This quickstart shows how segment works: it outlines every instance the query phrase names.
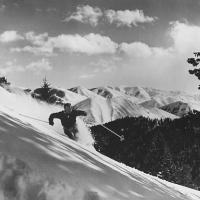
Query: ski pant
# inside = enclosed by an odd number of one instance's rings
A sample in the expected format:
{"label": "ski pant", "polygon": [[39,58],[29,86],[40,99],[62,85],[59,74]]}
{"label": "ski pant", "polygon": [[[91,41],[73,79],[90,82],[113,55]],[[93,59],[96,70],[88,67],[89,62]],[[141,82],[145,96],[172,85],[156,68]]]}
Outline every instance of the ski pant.
{"label": "ski pant", "polygon": [[71,139],[76,140],[77,138],[76,134],[77,134],[78,131],[76,126],[72,127],[69,127],[71,128],[65,127],[63,127],[64,133]]}

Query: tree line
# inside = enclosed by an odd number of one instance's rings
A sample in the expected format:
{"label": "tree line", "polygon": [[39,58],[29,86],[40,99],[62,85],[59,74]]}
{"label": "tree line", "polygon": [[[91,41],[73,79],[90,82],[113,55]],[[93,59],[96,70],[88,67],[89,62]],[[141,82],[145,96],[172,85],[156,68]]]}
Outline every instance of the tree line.
{"label": "tree line", "polygon": [[123,136],[124,134],[125,140],[121,143],[118,138],[111,134],[105,129],[99,125],[91,128],[92,134],[95,140],[95,149],[105,155],[117,161],[138,169],[144,172],[178,184],[200,190],[200,117],[200,113],[196,112],[179,119],[171,120],[172,119],[152,120],[144,117],[134,118],[135,117],[120,119],[106,124],[104,125]]}

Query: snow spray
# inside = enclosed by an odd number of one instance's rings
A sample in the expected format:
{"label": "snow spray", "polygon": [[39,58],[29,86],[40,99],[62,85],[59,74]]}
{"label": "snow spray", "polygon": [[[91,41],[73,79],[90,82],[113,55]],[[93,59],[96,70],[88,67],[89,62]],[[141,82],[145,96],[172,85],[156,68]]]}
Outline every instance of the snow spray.
{"label": "snow spray", "polygon": [[[45,127],[48,129],[50,128],[60,134],[60,133],[64,135],[62,126],[61,125],[60,120],[54,119],[54,127],[50,126],[46,123],[47,124],[43,123],[48,121],[49,115],[54,112],[58,112],[62,110],[63,108],[64,107],[54,105],[50,105],[44,102],[38,101],[34,99],[29,95],[27,95],[21,92],[10,93],[4,89],[5,88],[0,87],[0,105],[9,110],[12,112],[14,112],[18,115],[23,117],[29,121],[31,120],[31,124],[35,124],[36,126],[40,124],[40,127]],[[77,134],[78,138],[78,142],[88,147],[94,148],[93,147],[94,141],[89,130],[81,118],[77,117],[77,126],[78,132]]]}
{"label": "snow spray", "polygon": [[89,129],[80,117],[77,117],[76,121],[77,125],[78,133],[77,132],[78,142],[92,149],[94,149],[93,144],[94,144],[94,140]]}

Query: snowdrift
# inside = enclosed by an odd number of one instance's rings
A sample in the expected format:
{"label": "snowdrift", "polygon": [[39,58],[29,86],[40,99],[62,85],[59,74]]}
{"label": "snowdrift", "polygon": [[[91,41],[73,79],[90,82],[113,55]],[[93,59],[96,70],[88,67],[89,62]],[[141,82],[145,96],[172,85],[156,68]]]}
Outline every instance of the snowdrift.
{"label": "snowdrift", "polygon": [[[151,200],[195,200],[200,199],[200,192],[180,186],[166,182],[116,162],[81,144],[73,141],[64,136],[52,127],[47,124],[20,115],[18,111],[27,109],[27,112],[35,108],[35,116],[39,107],[42,116],[50,108],[43,105],[37,105],[37,102],[31,102],[32,106],[26,101],[20,103],[19,99],[13,101],[13,96],[0,88],[0,153],[0,199],[3,200],[66,200],[138,200],[142,199]],[[51,110],[59,109],[51,106]],[[26,100],[22,96],[21,100]],[[26,107],[27,104],[30,108]]]}

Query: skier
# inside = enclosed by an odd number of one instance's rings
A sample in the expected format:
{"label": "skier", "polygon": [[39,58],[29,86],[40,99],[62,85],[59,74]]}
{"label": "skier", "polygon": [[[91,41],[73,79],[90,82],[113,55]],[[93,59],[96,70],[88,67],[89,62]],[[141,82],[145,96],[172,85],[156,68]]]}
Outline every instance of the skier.
{"label": "skier", "polygon": [[73,109],[73,108],[70,103],[66,103],[65,105],[64,103],[64,110],[60,112],[56,113],[52,113],[49,117],[49,124],[53,126],[54,124],[53,120],[55,119],[53,118],[57,118],[61,120],[61,123],[63,127],[64,133],[71,139],[75,140],[77,139],[76,134],[78,131],[77,132],[76,121],[76,117],[79,116],[85,116],[88,114],[84,111],[78,110]]}

